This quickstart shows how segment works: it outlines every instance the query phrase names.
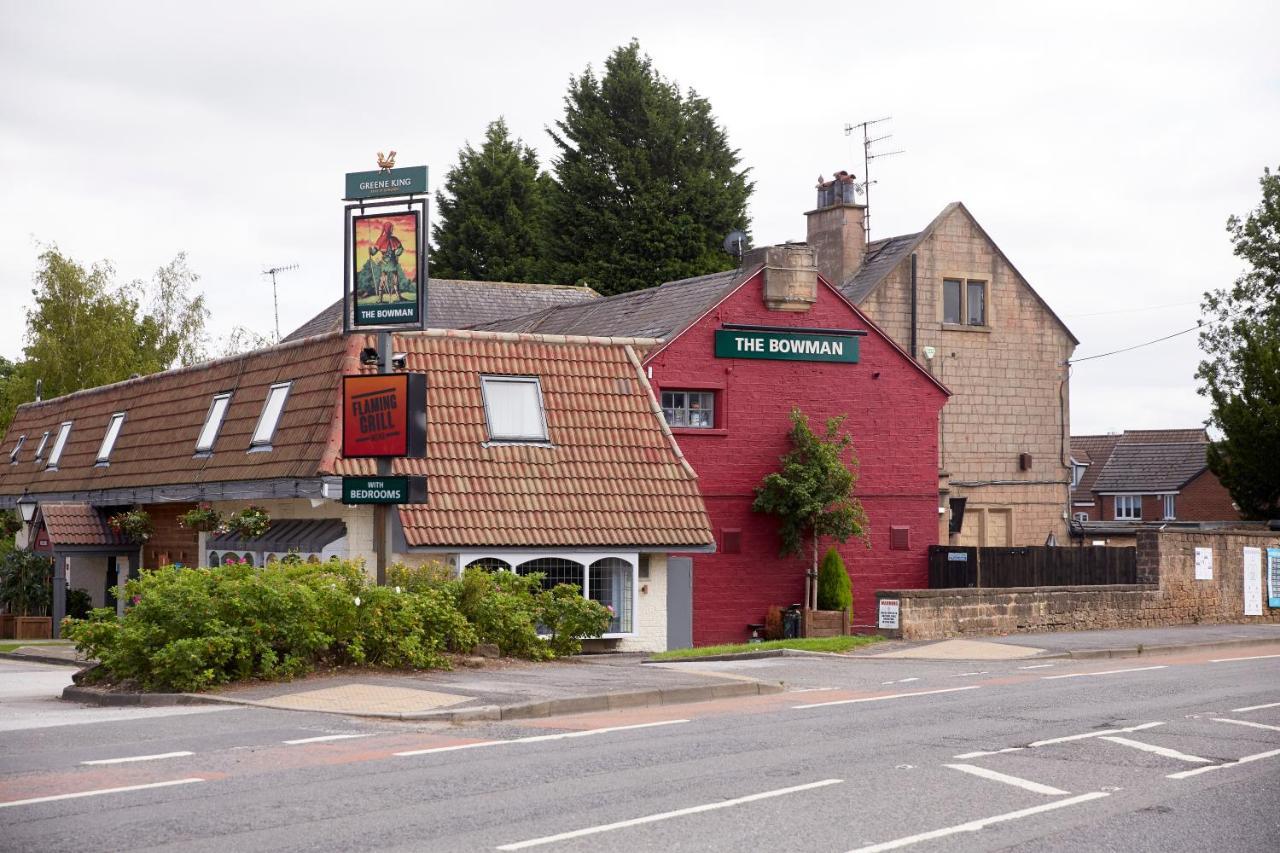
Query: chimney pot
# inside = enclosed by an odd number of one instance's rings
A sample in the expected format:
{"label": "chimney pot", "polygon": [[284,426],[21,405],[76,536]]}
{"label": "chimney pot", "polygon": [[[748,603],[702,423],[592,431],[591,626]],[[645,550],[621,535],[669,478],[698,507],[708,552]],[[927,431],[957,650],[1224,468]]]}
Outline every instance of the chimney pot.
{"label": "chimney pot", "polygon": [[817,208],[805,214],[808,221],[808,245],[814,249],[818,271],[833,285],[839,286],[853,276],[862,265],[866,250],[865,233],[865,205],[856,203],[856,181],[852,173],[843,170],[834,173],[831,181],[819,180],[817,186]]}

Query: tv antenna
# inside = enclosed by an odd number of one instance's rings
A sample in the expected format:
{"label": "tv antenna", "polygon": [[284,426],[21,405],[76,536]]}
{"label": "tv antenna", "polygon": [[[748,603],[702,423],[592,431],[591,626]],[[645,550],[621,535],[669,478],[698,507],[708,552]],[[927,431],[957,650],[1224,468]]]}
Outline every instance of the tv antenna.
{"label": "tv antenna", "polygon": [[737,260],[740,267],[744,251],[746,236],[745,232],[741,230],[733,230],[728,234],[723,242],[723,247],[726,252],[734,256]]}
{"label": "tv antenna", "polygon": [[274,342],[278,343],[280,339],[278,300],[278,295],[276,283],[276,277],[278,273],[298,269],[300,265],[294,264],[278,266],[263,270],[262,275],[270,275],[272,280],[275,328],[275,335]]}
{"label": "tv antenna", "polygon": [[861,130],[863,138],[864,162],[864,180],[861,185],[861,191],[865,196],[867,209],[864,215],[865,240],[868,245],[871,241],[871,227],[870,186],[877,182],[870,179],[870,162],[875,159],[906,153],[902,149],[891,151],[879,151],[873,153],[872,148],[874,144],[892,138],[892,133],[876,137],[871,136],[870,127],[892,120],[892,116],[872,120],[866,121],[855,124],[845,124],[844,131],[846,136],[852,136],[855,130]]}

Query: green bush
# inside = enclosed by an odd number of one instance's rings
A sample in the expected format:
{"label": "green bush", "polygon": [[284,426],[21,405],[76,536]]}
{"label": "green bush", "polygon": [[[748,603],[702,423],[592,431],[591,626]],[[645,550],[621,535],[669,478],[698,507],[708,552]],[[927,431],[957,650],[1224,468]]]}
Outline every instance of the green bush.
{"label": "green bush", "polygon": [[10,613],[22,616],[50,616],[52,571],[52,560],[28,550],[15,548],[7,542],[0,546],[0,604],[5,605]]}
{"label": "green bush", "polygon": [[507,571],[493,571],[473,566],[464,571],[457,600],[459,609],[475,630],[478,642],[496,644],[503,655],[539,660],[552,657],[552,649],[538,636],[539,600],[543,575],[536,573],[521,575]]}
{"label": "green bush", "polygon": [[551,590],[540,593],[538,600],[539,615],[538,621],[548,635],[547,644],[556,656],[572,655],[581,652],[581,638],[599,636],[607,629],[612,619],[612,613],[603,605],[598,602],[584,598],[579,587],[567,584],[559,584]]}
{"label": "green bush", "polygon": [[851,583],[843,561],[835,547],[830,547],[825,554],[819,567],[818,577],[817,604],[819,610],[836,610],[847,611],[852,605]]}
{"label": "green bush", "polygon": [[66,615],[72,618],[81,619],[86,618],[92,609],[92,596],[87,590],[79,588],[67,589],[66,598]]}

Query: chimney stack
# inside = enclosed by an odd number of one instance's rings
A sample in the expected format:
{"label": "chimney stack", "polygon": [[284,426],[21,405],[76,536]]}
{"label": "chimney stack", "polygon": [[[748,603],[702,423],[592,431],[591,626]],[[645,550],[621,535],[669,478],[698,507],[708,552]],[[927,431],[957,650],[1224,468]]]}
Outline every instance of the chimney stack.
{"label": "chimney stack", "polygon": [[767,308],[772,311],[807,312],[817,300],[817,269],[815,265],[813,251],[809,246],[800,244],[785,244],[762,247],[748,251],[743,260],[743,267],[748,268],[763,263],[764,299]]}
{"label": "chimney stack", "polygon": [[807,244],[815,250],[817,269],[829,283],[838,287],[854,275],[861,266],[866,252],[865,231],[865,205],[856,203],[855,175],[841,170],[829,181],[817,180],[817,208],[807,213]]}

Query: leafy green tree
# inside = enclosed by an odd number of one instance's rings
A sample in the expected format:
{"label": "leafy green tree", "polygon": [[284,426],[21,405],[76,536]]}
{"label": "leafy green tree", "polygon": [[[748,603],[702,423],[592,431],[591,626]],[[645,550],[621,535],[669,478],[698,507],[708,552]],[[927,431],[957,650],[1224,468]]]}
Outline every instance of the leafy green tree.
{"label": "leafy green tree", "polygon": [[442,190],[436,192],[437,221],[432,228],[431,274],[438,278],[525,282],[543,280],[546,274],[545,251],[546,202],[551,178],[539,169],[536,152],[519,139],[512,139],[504,119],[500,118],[488,125],[483,145],[477,150],[467,143],[459,153],[459,163],[447,172]]}
{"label": "leafy green tree", "polygon": [[832,545],[825,553],[818,568],[817,593],[818,609],[848,611],[852,605],[852,596],[851,583],[843,560],[836,548]]}
{"label": "leafy green tree", "polygon": [[113,267],[106,261],[85,267],[51,245],[40,254],[32,292],[33,302],[27,311],[27,327],[23,358],[12,369],[7,379],[0,376],[0,430],[6,429],[18,404],[35,399],[36,381],[42,381],[42,397],[49,398],[169,368],[175,364],[194,364],[203,358],[204,325],[208,315],[202,295],[192,296],[190,290],[198,278],[189,268],[182,252],[167,265],[158,269],[149,284],[137,280],[120,286],[115,283]]}
{"label": "leafy green tree", "polygon": [[656,72],[650,59],[634,40],[607,58],[602,78],[589,68],[570,80],[563,119],[548,130],[559,152],[554,160],[555,187],[551,197],[550,253],[562,280],[587,284],[605,294],[628,292],[673,280],[732,268],[734,262],[721,246],[731,230],[748,230],[746,205],[754,186],[739,167],[739,152],[729,147],[725,131],[712,115],[710,103],[691,89],[684,92]]}
{"label": "leafy green tree", "polygon": [[812,571],[817,572],[820,537],[828,535],[840,542],[865,535],[866,517],[860,503],[853,495],[857,464],[850,435],[839,432],[845,418],[834,417],[827,420],[824,435],[818,435],[810,427],[808,417],[795,407],[791,413],[792,427],[789,433],[792,449],[780,459],[781,470],[767,475],[757,490],[752,510],[775,515],[780,519],[781,556],[802,555],[806,538],[811,541]]}
{"label": "leafy green tree", "polygon": [[1209,445],[1208,466],[1220,479],[1246,519],[1280,518],[1280,173],[1263,168],[1261,204],[1244,219],[1230,216],[1227,226],[1236,255],[1248,266],[1232,287],[1206,293],[1201,307],[1210,320],[1199,336],[1205,356],[1196,374],[1202,383],[1200,393],[1208,395],[1212,404],[1209,423],[1222,433],[1222,439]]}

